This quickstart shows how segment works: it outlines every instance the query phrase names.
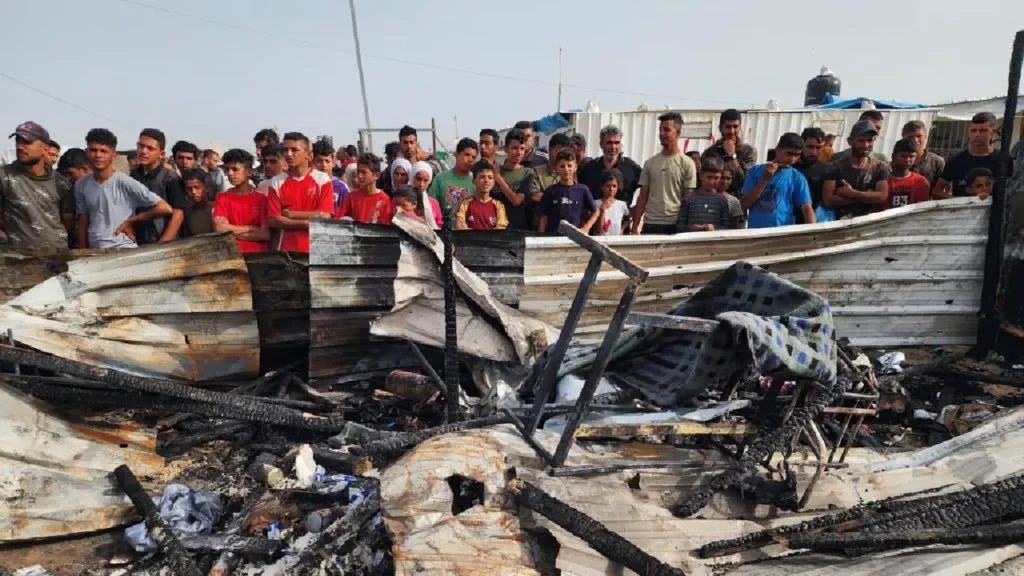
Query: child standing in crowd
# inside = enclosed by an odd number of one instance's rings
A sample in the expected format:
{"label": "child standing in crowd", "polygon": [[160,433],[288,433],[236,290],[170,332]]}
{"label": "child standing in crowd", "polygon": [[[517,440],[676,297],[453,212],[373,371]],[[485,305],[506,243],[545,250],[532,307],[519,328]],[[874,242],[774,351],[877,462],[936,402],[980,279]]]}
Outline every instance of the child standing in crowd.
{"label": "child standing in crowd", "polygon": [[[560,181],[545,190],[539,209],[538,232],[557,233],[560,222],[564,220],[572,224],[587,234],[599,217],[599,210],[588,188],[584,185],[575,183],[576,159],[572,148],[559,150],[555,158],[555,169]],[[585,213],[590,215],[585,222],[582,218]]]}
{"label": "child standing in crowd", "polygon": [[701,170],[702,166],[701,157],[701,152],[697,151],[689,151],[685,154],[693,160],[696,172],[699,174]]}
{"label": "child standing in crowd", "polygon": [[966,187],[970,196],[976,196],[981,199],[988,198],[992,192],[994,176],[990,169],[982,167],[970,170],[965,177],[966,183]]}
{"label": "child standing in crowd", "polygon": [[722,174],[726,169],[721,159],[714,157],[708,157],[703,160],[702,167],[699,177],[700,184],[697,190],[683,198],[676,225],[676,233],[686,232],[709,231],[728,229],[730,225],[730,215],[729,204],[727,200],[718,189]]}
{"label": "child standing in crowd", "polygon": [[433,172],[430,164],[424,161],[417,161],[412,167],[410,174],[412,188],[415,190],[420,197],[420,203],[423,208],[423,215],[426,222],[434,229],[440,229],[443,223],[442,218],[442,211],[438,202],[428,194],[428,191],[432,180]]}
{"label": "child standing in crowd", "polygon": [[270,232],[267,223],[268,197],[256,191],[251,182],[255,158],[247,151],[239,149],[230,149],[223,156],[223,169],[231,188],[217,195],[213,209],[213,229],[218,232],[228,232],[233,233],[241,253],[263,252],[269,249]]}
{"label": "child standing in crowd", "polygon": [[504,205],[490,196],[494,186],[494,166],[484,160],[475,164],[472,169],[473,179],[476,195],[462,200],[459,205],[456,217],[456,229],[463,230],[482,230],[505,229],[509,226]]}
{"label": "child standing in crowd", "polygon": [[380,159],[372,153],[365,153],[358,156],[355,177],[356,190],[352,191],[342,204],[335,217],[339,219],[348,218],[361,223],[391,225],[393,210],[391,200],[384,192],[377,188],[376,183],[380,173]]}
{"label": "child standing in crowd", "polygon": [[624,229],[629,230],[628,225],[630,216],[628,206],[624,201],[615,199],[623,184],[623,178],[620,171],[614,168],[603,173],[601,179],[602,200],[599,208],[601,223],[599,232],[601,235],[616,236],[622,235]]}
{"label": "child standing in crowd", "polygon": [[475,191],[473,181],[472,170],[478,155],[478,145],[473,139],[463,138],[458,143],[456,149],[456,163],[453,169],[437,175],[430,186],[429,193],[444,210],[446,214],[450,214],[449,224],[454,225],[454,214],[462,200],[471,197]]}
{"label": "child standing in crowd", "polygon": [[902,139],[895,143],[892,154],[891,173],[888,183],[889,193],[887,203],[878,206],[877,211],[928,201],[930,197],[930,191],[927,179],[920,174],[912,171],[917,155],[918,148],[916,142],[908,139]]}
{"label": "child standing in crowd", "polygon": [[259,173],[254,170],[254,177],[253,181],[257,183],[257,192],[265,195],[269,195],[270,181],[285,170],[285,153],[284,148],[279,142],[266,145],[260,150],[261,158],[261,163]]}
{"label": "child standing in crowd", "polygon": [[209,185],[207,174],[198,168],[192,168],[182,171],[181,179],[187,200],[186,206],[184,210],[183,237],[191,237],[214,232],[213,218],[212,214],[213,208],[213,203],[209,198],[207,192]]}
{"label": "child standing in crowd", "polygon": [[277,249],[288,252],[310,253],[309,222],[314,219],[327,219],[331,217],[334,193],[329,175],[311,168],[312,146],[307,136],[298,132],[285,133],[283,140],[287,170],[270,180],[268,199],[268,225],[279,232]]}
{"label": "child standing in crowd", "polygon": [[741,176],[739,169],[726,166],[721,175],[717,188],[718,192],[725,198],[729,205],[730,229],[741,229],[746,228],[746,214],[738,197],[732,194],[733,188],[733,183],[739,180]]}
{"label": "child standing in crowd", "polygon": [[393,188],[392,201],[394,203],[396,216],[400,213],[420,221],[425,221],[423,213],[423,204],[419,193],[410,186],[406,185],[400,185]]}
{"label": "child standing in crowd", "polygon": [[334,175],[334,152],[331,143],[325,140],[318,140],[313,146],[314,163],[313,168],[330,176],[334,193],[334,202],[332,212],[337,211],[344,199],[349,195],[350,191],[347,185]]}

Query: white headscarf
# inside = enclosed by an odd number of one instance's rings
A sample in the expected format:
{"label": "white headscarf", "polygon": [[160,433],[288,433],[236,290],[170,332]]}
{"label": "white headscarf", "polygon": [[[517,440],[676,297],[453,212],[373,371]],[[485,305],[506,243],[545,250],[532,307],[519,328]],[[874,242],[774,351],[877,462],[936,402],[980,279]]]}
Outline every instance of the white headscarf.
{"label": "white headscarf", "polygon": [[[433,229],[437,229],[436,219],[432,205],[430,202],[430,197],[425,189],[421,194],[421,202],[423,206],[425,222]],[[415,176],[420,172],[426,172],[430,177],[431,182],[433,177],[433,171],[429,163],[423,161],[419,161],[414,164],[409,172],[410,176],[410,184],[413,183]]]}
{"label": "white headscarf", "polygon": [[392,162],[390,169],[390,174],[392,187],[392,191],[396,186],[394,179],[395,171],[399,168],[403,168],[409,177],[411,183],[412,170],[412,166],[410,162],[404,158],[399,157]]}
{"label": "white headscarf", "polygon": [[350,191],[354,191],[356,187],[354,185],[354,174],[357,167],[356,163],[350,163],[345,169],[343,179],[345,183],[348,187]]}

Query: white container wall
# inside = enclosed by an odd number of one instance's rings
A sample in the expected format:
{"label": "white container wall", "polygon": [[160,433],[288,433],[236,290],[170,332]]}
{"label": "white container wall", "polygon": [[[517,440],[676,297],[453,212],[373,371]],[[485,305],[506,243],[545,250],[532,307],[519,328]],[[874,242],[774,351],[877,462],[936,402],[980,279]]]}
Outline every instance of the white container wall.
{"label": "white container wall", "polygon": [[[863,110],[820,110],[809,109],[785,111],[748,111],[743,113],[743,139],[758,149],[758,163],[766,160],[767,151],[775,145],[781,135],[787,132],[799,133],[805,128],[815,126],[837,135],[836,152],[847,148],[846,137]],[[625,154],[640,163],[660,151],[657,117],[664,114],[666,110],[613,113],[575,113],[573,121],[574,129],[587,137],[587,155],[592,157],[600,155],[599,136],[601,128],[610,124],[618,126],[623,133],[623,149]],[[681,145],[685,150],[704,150],[712,145],[712,139],[697,137],[701,130],[717,138],[719,134],[717,128],[720,111],[698,110],[675,110],[683,116],[684,130]],[[938,109],[911,109],[907,110],[883,110],[884,121],[883,132],[875,144],[875,150],[889,155],[895,142],[901,137],[902,126],[911,120],[920,120],[930,127]]]}

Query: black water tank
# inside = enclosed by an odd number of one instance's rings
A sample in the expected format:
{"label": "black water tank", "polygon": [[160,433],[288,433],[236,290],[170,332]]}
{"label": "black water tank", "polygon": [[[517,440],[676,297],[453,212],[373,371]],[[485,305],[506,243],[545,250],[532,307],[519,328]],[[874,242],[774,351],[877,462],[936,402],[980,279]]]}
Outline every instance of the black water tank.
{"label": "black water tank", "polygon": [[823,66],[819,75],[808,81],[805,93],[805,97],[804,106],[817,106],[825,103],[825,98],[826,94],[830,94],[835,98],[840,97],[841,87],[841,80],[831,72],[827,66]]}

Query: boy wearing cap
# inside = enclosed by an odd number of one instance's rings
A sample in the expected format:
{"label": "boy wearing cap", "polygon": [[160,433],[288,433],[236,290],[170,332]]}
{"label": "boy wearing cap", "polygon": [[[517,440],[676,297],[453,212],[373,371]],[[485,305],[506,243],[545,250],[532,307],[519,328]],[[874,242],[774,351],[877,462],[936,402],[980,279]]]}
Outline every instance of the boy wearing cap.
{"label": "boy wearing cap", "polygon": [[890,209],[930,200],[930,190],[927,178],[921,174],[913,171],[914,165],[917,160],[919,146],[914,140],[902,139],[894,145],[892,157],[892,172],[888,181],[889,199],[884,205],[879,205],[877,211]]}
{"label": "boy wearing cap", "polygon": [[53,170],[47,163],[50,139],[48,132],[41,126],[33,122],[24,122],[10,135],[16,139],[17,160],[12,165],[0,166],[0,243],[8,243],[26,250],[49,252],[68,248],[68,232],[74,220],[74,197],[67,181]]}
{"label": "boy wearing cap", "polygon": [[877,210],[886,205],[888,201],[888,182],[891,172],[888,164],[884,161],[871,157],[873,145],[878,132],[875,124],[868,120],[861,120],[854,125],[848,139],[850,154],[831,162],[826,168],[822,190],[823,203],[826,207],[835,209],[837,218],[848,216],[861,216]]}

